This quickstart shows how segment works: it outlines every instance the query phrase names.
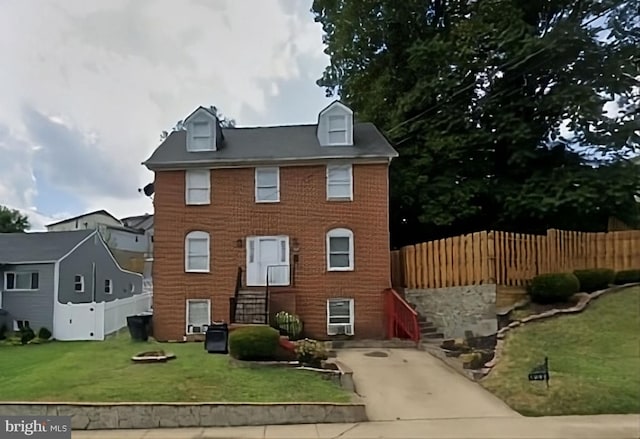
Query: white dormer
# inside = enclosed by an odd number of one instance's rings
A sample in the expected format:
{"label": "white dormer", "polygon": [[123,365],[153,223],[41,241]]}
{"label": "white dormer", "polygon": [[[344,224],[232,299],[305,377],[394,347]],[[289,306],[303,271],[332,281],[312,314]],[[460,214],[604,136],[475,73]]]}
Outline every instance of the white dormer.
{"label": "white dormer", "polygon": [[353,146],[353,111],[345,105],[339,101],[335,101],[321,111],[319,115],[317,130],[317,136],[321,146]]}
{"label": "white dormer", "polygon": [[217,151],[218,132],[219,128],[216,117],[208,110],[203,107],[200,107],[185,119],[184,126],[187,132],[187,150],[191,152],[206,151]]}

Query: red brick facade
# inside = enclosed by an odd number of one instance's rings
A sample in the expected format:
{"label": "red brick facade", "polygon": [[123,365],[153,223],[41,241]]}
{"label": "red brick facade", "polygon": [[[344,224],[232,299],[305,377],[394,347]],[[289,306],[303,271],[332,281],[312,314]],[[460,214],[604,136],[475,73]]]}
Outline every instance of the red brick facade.
{"label": "red brick facade", "polygon": [[[320,339],[327,339],[327,298],[353,298],[355,305],[355,338],[379,338],[384,336],[383,302],[382,291],[390,286],[390,259],[388,215],[388,164],[353,164],[353,201],[326,201],[326,168],[324,164],[309,166],[288,166],[280,168],[280,203],[255,204],[254,168],[237,168],[215,169],[211,170],[211,204],[202,206],[185,205],[185,171],[158,171],[155,176],[154,289],[154,334],[158,340],[182,340],[185,333],[186,299],[211,299],[212,319],[228,321],[230,297],[234,294],[237,269],[246,266],[246,237],[254,235],[285,235],[298,243],[298,261],[295,267],[294,286],[283,288],[296,295],[277,299],[285,306],[295,306],[295,311],[304,322],[306,335]],[[327,272],[326,245],[326,232],[337,227],[349,228],[354,234],[354,270],[345,272]],[[210,273],[184,273],[185,235],[194,229],[210,233]],[[291,263],[296,254],[291,250]]]}

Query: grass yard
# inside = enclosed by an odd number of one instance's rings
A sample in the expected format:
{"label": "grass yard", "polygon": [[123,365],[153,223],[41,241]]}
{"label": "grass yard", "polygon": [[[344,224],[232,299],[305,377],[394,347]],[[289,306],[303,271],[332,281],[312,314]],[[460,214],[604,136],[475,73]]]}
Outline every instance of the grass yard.
{"label": "grass yard", "polygon": [[[482,384],[516,410],[526,416],[640,413],[640,286],[604,295],[589,304],[586,310],[580,314],[564,316],[526,325],[511,331],[507,335],[503,353],[495,368]],[[542,363],[545,355],[549,357],[550,379],[550,388],[546,389],[544,382],[528,382],[527,375],[534,366]]]}
{"label": "grass yard", "polygon": [[[131,341],[128,333],[122,332],[104,342],[56,342],[40,345],[14,346],[0,344],[0,401],[7,401],[138,402],[146,401],[173,402],[349,402],[350,394],[314,372],[276,368],[249,369],[230,366],[228,356],[206,353],[202,343],[162,344],[152,341],[145,343]],[[175,353],[177,358],[163,364],[134,364],[130,358],[141,351],[159,349]]]}

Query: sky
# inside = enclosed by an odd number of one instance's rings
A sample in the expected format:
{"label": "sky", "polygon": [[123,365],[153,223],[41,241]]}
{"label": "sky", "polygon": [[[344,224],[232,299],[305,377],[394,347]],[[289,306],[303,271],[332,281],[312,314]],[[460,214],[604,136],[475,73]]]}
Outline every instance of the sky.
{"label": "sky", "polygon": [[3,55],[0,71],[0,203],[28,214],[33,230],[42,230],[48,222],[103,208],[118,217],[154,212],[151,201],[137,190],[153,180],[153,174],[140,164],[158,147],[161,130],[169,130],[177,120],[184,119],[195,107],[214,105],[239,126],[315,123],[318,112],[330,102],[323,90],[315,84],[329,61],[323,50],[321,26],[313,21],[310,0],[29,0],[0,0],[0,51]]}

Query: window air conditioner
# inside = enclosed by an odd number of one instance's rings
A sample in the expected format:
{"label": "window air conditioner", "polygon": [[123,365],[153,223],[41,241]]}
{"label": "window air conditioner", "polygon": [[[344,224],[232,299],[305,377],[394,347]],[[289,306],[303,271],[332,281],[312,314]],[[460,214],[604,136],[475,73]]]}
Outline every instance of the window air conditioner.
{"label": "window air conditioner", "polygon": [[351,336],[354,335],[353,326],[354,325],[348,324],[329,324],[328,327],[328,335],[347,335]]}

